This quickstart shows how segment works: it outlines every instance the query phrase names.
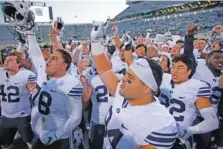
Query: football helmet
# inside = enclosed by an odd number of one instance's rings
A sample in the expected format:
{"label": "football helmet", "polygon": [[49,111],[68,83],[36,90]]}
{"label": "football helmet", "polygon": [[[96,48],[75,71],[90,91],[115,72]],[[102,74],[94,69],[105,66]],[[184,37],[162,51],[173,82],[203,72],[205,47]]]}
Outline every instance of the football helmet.
{"label": "football helmet", "polygon": [[34,25],[35,16],[33,12],[34,11],[29,10],[31,3],[30,2],[20,1],[5,1],[2,5],[2,11],[7,21],[17,29],[21,31],[26,31],[32,29]]}
{"label": "football helmet", "polygon": [[60,38],[63,34],[64,27],[64,23],[61,17],[58,17],[56,21],[54,23],[54,28],[57,24],[57,29],[59,32],[59,34]]}

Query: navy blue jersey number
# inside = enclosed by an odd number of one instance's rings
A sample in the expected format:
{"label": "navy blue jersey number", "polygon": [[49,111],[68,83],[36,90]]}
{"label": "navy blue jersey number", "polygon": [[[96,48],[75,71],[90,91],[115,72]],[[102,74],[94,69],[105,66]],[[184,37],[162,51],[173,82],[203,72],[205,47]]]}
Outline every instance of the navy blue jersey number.
{"label": "navy blue jersey number", "polygon": [[108,97],[107,96],[108,92],[106,87],[103,85],[99,86],[98,85],[95,89],[95,90],[97,93],[96,98],[98,103],[99,102],[108,102]]}
{"label": "navy blue jersey number", "polygon": [[[121,131],[118,129],[114,129],[110,130],[107,130],[108,139],[110,140],[111,146],[115,149],[120,140],[123,135]],[[111,138],[113,139],[110,139]]]}
{"label": "navy blue jersey number", "polygon": [[[2,101],[5,102],[18,102],[20,101],[19,94],[20,94],[19,92],[19,88],[16,86],[9,86],[7,87],[8,95],[4,92],[4,87],[6,86],[2,85],[0,87],[0,96],[2,96]],[[7,99],[6,97],[7,95]]]}
{"label": "navy blue jersey number", "polygon": [[[174,98],[170,100],[170,104],[175,105],[177,105],[177,109],[176,107],[171,107],[169,111],[172,116],[174,112],[181,113],[185,111],[185,105],[183,101],[178,100]],[[184,116],[182,115],[181,115],[177,117],[174,116],[175,120],[178,121],[183,121],[184,120]]]}
{"label": "navy blue jersey number", "polygon": [[38,109],[40,113],[44,115],[48,115],[50,112],[50,108],[49,108],[51,104],[52,100],[52,99],[51,95],[47,92],[46,91],[42,91],[40,94],[39,98]]}

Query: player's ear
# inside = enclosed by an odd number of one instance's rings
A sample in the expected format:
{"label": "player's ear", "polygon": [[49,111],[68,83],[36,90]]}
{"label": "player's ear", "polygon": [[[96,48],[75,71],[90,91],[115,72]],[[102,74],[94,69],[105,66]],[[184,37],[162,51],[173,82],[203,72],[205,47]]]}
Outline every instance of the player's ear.
{"label": "player's ear", "polygon": [[187,71],[188,75],[189,77],[192,72],[192,69],[190,69]]}
{"label": "player's ear", "polygon": [[152,92],[152,90],[147,86],[145,86],[145,93],[147,94],[151,94]]}
{"label": "player's ear", "polygon": [[65,69],[67,68],[68,64],[66,63],[64,63],[63,66]]}

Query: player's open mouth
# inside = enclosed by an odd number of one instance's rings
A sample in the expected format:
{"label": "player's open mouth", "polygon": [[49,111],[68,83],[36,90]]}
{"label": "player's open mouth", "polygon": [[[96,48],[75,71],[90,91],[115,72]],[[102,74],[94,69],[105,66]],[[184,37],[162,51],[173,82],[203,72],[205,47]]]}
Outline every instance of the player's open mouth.
{"label": "player's open mouth", "polygon": [[177,76],[176,75],[172,75],[173,80],[174,79],[177,79]]}

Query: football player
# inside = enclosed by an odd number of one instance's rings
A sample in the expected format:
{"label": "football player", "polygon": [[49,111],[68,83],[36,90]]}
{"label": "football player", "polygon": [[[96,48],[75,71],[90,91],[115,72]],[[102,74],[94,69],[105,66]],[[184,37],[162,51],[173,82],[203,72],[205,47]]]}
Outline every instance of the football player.
{"label": "football player", "polygon": [[[38,82],[38,86],[35,92],[32,97],[34,103],[34,107],[32,110],[32,128],[38,139],[36,143],[33,146],[34,149],[44,148],[55,149],[69,148],[70,144],[69,139],[73,130],[78,126],[81,120],[82,112],[82,103],[81,99],[83,88],[81,84],[79,79],[67,73],[67,71],[70,67],[72,60],[70,54],[63,50],[64,49],[55,50],[50,58],[45,65],[45,63],[40,49],[36,41],[35,34],[32,30],[28,32],[29,49],[29,53],[32,58],[32,62],[39,62],[37,63],[33,63],[33,67],[35,67],[37,73],[40,78]],[[59,46],[61,46],[57,43],[53,43]],[[47,80],[45,76],[48,76],[48,82]],[[44,72],[42,68],[46,68]],[[56,37],[56,34],[52,35]]]}
{"label": "football player", "polygon": [[88,92],[85,92],[85,95],[83,95],[83,100],[86,102],[90,100],[90,98],[93,105],[92,104],[91,120],[90,137],[91,143],[90,141],[90,146],[92,149],[96,148],[98,149],[102,149],[103,143],[104,134],[105,130],[105,117],[112,103],[112,97],[110,97],[109,93],[106,87],[102,81],[101,80],[98,74],[94,74],[96,75],[88,75],[87,80],[87,86]]}
{"label": "football player", "polygon": [[29,98],[30,93],[34,91],[36,84],[36,76],[31,71],[21,68],[20,69],[21,62],[21,58],[14,53],[10,53],[6,58],[4,64],[4,69],[0,67],[0,89],[1,93],[0,96],[1,100],[2,116],[0,120],[0,143],[4,149],[10,149],[17,131],[19,132],[23,140],[23,141],[27,143],[29,148],[31,148],[32,144],[31,142],[33,138],[30,122],[31,109],[30,105]]}
{"label": "football player", "polygon": [[[170,84],[165,87],[166,88],[161,88],[161,93],[163,89],[169,95],[165,96],[170,98],[166,100],[169,111],[174,117],[177,122],[179,131],[179,136],[180,140],[185,139],[190,139],[190,137],[195,134],[201,134],[209,132],[218,128],[218,119],[209,99],[211,92],[210,86],[206,83],[198,80],[190,79],[190,75],[192,71],[192,59],[188,56],[183,54],[174,58],[172,66],[171,71],[172,80],[166,80],[162,83]],[[199,114],[204,120],[197,124],[193,123]],[[178,140],[173,148],[179,148],[183,144]],[[189,145],[192,146],[192,140]]]}
{"label": "football player", "polygon": [[37,90],[37,93],[33,97],[36,107],[34,107],[34,110],[38,108],[38,113],[33,112],[32,118],[32,127],[34,131],[37,135],[39,139],[33,147],[35,149],[43,148],[56,149],[62,149],[69,148],[69,138],[72,132],[72,130],[78,126],[81,120],[82,112],[82,103],[81,98],[83,89],[79,79],[73,77],[66,72],[69,68],[72,60],[70,54],[63,50],[55,50],[52,56],[49,60],[46,65],[46,72],[50,79],[50,80],[43,84],[40,90]]}
{"label": "football player", "polygon": [[[91,34],[92,55],[95,61],[97,70],[101,79],[109,91],[114,97],[112,106],[107,114],[105,122],[106,127],[103,148],[108,149],[112,148],[121,149],[125,148],[132,149],[137,149],[167,148],[171,148],[177,136],[177,131],[176,124],[173,117],[168,113],[167,109],[155,101],[154,93],[156,93],[162,81],[162,70],[155,62],[147,59],[140,59],[132,63],[126,73],[121,82],[111,70],[111,66],[110,63],[104,54],[103,47],[100,41],[104,33],[107,23],[100,23],[98,24],[94,24]],[[129,46],[125,45],[125,49],[130,50]],[[131,51],[127,51],[131,54],[132,57]]]}

